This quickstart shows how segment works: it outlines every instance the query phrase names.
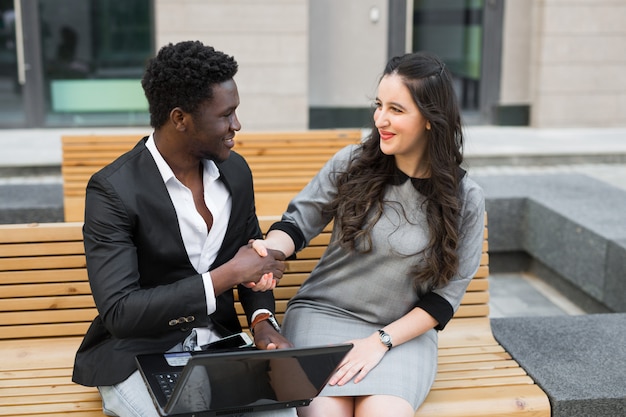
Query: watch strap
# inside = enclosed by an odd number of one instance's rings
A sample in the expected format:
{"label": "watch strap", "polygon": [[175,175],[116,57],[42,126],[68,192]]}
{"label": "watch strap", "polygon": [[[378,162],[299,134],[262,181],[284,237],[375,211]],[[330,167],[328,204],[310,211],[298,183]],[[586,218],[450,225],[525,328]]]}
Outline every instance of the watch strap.
{"label": "watch strap", "polygon": [[280,332],[280,328],[273,315],[271,312],[263,312],[258,314],[257,314],[250,325],[250,330],[253,335],[254,333],[254,329],[256,325],[263,321],[269,321],[270,323],[274,328],[277,332]]}

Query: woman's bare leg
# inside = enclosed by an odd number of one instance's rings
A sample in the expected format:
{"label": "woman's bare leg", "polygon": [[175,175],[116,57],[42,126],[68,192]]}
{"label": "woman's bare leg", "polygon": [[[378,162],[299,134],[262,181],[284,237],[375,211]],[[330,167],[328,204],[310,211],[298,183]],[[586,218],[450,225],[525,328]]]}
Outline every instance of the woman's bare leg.
{"label": "woman's bare leg", "polygon": [[298,416],[301,417],[354,417],[354,397],[317,397],[308,405],[310,406],[298,408]]}
{"label": "woman's bare leg", "polygon": [[413,417],[415,412],[409,402],[402,398],[388,395],[374,395],[370,396],[355,397],[355,417],[377,417],[382,416],[405,417]]}

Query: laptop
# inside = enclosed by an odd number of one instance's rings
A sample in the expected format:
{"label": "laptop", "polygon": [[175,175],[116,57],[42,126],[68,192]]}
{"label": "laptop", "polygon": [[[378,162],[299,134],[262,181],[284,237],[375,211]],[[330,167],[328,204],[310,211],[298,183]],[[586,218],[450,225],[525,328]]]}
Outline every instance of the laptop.
{"label": "laptop", "polygon": [[164,416],[207,417],[306,406],[316,397],[326,384],[341,361],[351,348],[353,344],[338,344],[325,346],[268,350],[259,350],[252,347],[226,351],[173,352],[169,353],[137,355],[136,362],[160,415]]}

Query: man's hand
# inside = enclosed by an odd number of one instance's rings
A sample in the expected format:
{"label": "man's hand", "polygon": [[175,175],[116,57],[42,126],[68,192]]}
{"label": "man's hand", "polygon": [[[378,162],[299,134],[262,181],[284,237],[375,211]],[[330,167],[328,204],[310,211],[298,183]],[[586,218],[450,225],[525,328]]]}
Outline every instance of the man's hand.
{"label": "man's hand", "polygon": [[[253,289],[253,291],[264,291],[273,290],[278,283],[278,281],[282,276],[282,270],[281,274],[278,278],[271,272],[263,275],[259,281],[255,282],[246,282],[241,285]],[[274,258],[283,261],[285,260],[285,255],[280,251],[268,249],[258,243],[263,241],[257,240],[250,240],[247,247],[255,249],[259,256],[263,257],[274,256]]]}
{"label": "man's hand", "polygon": [[268,250],[267,256],[261,257],[249,244],[240,248],[235,256],[230,262],[234,262],[236,266],[236,270],[240,279],[240,283],[252,283],[256,285],[258,283],[263,284],[263,280],[278,280],[282,278],[285,267],[284,261],[286,256],[281,252],[274,250]]}
{"label": "man's hand", "polygon": [[249,245],[245,245],[240,248],[236,254],[230,261],[211,271],[215,294],[218,295],[231,288],[235,285],[241,284],[256,291],[266,291],[274,288],[282,276],[285,268],[284,260],[285,256],[281,251],[269,250],[267,256],[262,257]]}
{"label": "man's hand", "polygon": [[276,331],[269,321],[265,320],[255,325],[254,330],[254,342],[256,347],[260,349],[269,350],[293,347],[293,344],[286,339],[286,338]]}

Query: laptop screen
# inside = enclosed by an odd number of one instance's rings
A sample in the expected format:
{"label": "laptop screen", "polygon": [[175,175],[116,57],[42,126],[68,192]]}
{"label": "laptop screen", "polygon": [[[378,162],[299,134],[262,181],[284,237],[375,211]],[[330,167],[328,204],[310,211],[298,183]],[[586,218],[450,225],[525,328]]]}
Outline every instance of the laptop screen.
{"label": "laptop screen", "polygon": [[321,391],[342,359],[353,345],[347,344],[329,346],[272,350],[245,350],[233,352],[215,353],[194,352],[193,354],[165,354],[161,356],[171,365],[182,365],[181,360],[185,361],[184,356],[188,355],[185,365],[177,381],[167,405],[160,411],[165,415],[173,415],[197,413],[208,416],[229,413],[239,413],[282,408],[305,406]]}

